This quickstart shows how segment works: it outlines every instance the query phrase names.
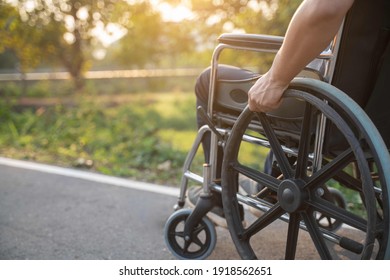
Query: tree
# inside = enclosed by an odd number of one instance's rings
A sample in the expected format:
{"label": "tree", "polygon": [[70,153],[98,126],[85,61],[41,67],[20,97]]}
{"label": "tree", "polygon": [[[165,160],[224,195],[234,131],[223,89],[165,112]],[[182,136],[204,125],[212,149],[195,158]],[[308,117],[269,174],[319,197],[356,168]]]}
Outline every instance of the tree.
{"label": "tree", "polygon": [[120,46],[117,50],[115,56],[122,65],[131,66],[135,66],[139,68],[148,67],[159,67],[163,66],[176,67],[181,55],[191,53],[195,47],[194,38],[192,32],[193,28],[193,22],[187,20],[183,20],[179,22],[164,20],[163,16],[158,8],[159,2],[141,1],[131,4],[131,10],[132,16],[126,27],[128,31],[125,37],[119,42]]}
{"label": "tree", "polygon": [[142,67],[149,65],[161,65],[161,61],[172,67],[185,64],[179,60],[193,61],[203,50],[209,62],[210,50],[216,45],[216,37],[222,33],[239,30],[251,33],[257,33],[283,35],[291,16],[301,0],[172,0],[160,0],[175,5],[186,5],[192,9],[195,15],[193,19],[189,19],[179,22],[164,22],[161,16],[151,0],[26,0],[12,1],[13,5],[7,4],[10,0],[0,0],[1,7],[0,14],[0,53],[11,49],[19,61],[22,71],[35,66],[42,61],[60,64],[65,67],[73,79],[77,88],[83,87],[83,74],[91,66],[94,51],[98,49],[103,53],[114,40],[124,36],[115,47],[116,52],[111,55],[124,65]]}
{"label": "tree", "polygon": [[[241,32],[258,34],[277,35],[283,36],[287,28],[289,22],[293,14],[302,0],[220,0],[216,1],[200,0],[191,0],[193,10],[197,16],[197,22],[204,23],[201,27],[201,33],[205,44],[212,39],[215,47],[216,38],[222,33],[227,32]],[[236,53],[229,52],[227,56],[226,63],[232,63],[243,66],[249,62],[255,65],[262,71],[268,68],[273,59],[273,55],[263,55],[259,58],[253,53],[238,57]]]}
{"label": "tree", "polygon": [[41,30],[33,27],[23,22],[19,16],[18,10],[15,7],[1,1],[0,6],[0,53],[4,53],[13,54],[19,62],[18,70],[22,73],[24,73],[28,70],[38,65],[43,53],[47,52],[47,48],[42,48],[41,43],[43,35]]}
{"label": "tree", "polygon": [[119,63],[127,66],[132,65],[138,67],[143,67],[149,63],[153,63],[160,56],[161,52],[162,23],[160,14],[152,8],[150,1],[134,1],[129,8],[129,16],[124,25],[127,31],[126,35],[120,40],[120,46],[117,50],[114,56]]}
{"label": "tree", "polygon": [[[70,74],[75,83],[76,88],[79,89],[83,86],[83,75],[89,66],[94,47],[98,45],[103,45],[98,35],[105,34],[109,34],[113,26],[120,28],[122,22],[126,21],[128,6],[127,2],[123,0],[100,0],[96,1],[84,0],[18,0],[16,6],[20,16],[20,25],[29,26],[27,30],[30,39],[35,46],[43,52],[48,60],[60,61]],[[17,52],[24,52],[25,50],[19,45],[15,45],[11,47]],[[34,37],[38,32],[38,40],[33,39]],[[1,0],[2,5],[5,5],[6,0]],[[21,37],[17,33],[15,37]],[[35,56],[40,58],[43,56]]]}

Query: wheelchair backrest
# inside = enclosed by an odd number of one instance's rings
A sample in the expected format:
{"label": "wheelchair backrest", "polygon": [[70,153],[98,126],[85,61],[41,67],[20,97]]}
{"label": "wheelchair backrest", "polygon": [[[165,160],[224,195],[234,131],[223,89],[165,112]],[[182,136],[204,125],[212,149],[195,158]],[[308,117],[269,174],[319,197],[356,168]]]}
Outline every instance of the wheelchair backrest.
{"label": "wheelchair backrest", "polygon": [[356,101],[360,106],[364,108],[382,135],[388,147],[390,147],[390,75],[390,0],[356,0],[346,17],[337,58],[335,70],[333,77],[332,84],[346,93]]}

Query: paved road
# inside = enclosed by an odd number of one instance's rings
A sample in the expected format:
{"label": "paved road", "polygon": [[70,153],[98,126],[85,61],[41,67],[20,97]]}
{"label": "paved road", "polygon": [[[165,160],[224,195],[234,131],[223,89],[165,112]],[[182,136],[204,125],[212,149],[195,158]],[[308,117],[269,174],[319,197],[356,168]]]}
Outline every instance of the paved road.
{"label": "paved road", "polygon": [[[174,258],[166,247],[164,240],[163,231],[166,219],[170,216],[178,194],[178,189],[169,187],[148,184],[81,171],[0,158],[0,259],[41,259],[45,260],[78,259],[98,260],[102,259],[129,260],[134,259],[148,260],[161,259],[169,260]],[[287,225],[280,221],[280,223],[273,223],[253,245],[260,258],[267,259],[283,259]],[[209,259],[240,259],[226,229],[217,227],[217,245]],[[300,234],[302,248],[298,248],[299,252],[296,258],[303,259],[318,258],[307,234]]]}
{"label": "paved road", "polygon": [[[166,220],[170,215],[178,193],[177,189],[140,183],[111,177],[36,164],[32,164],[0,158],[0,259],[52,259],[56,260],[67,259],[90,259],[94,260],[105,259],[175,259],[166,248],[163,237],[163,228]],[[238,259],[227,231],[219,227],[217,246],[210,259]]]}

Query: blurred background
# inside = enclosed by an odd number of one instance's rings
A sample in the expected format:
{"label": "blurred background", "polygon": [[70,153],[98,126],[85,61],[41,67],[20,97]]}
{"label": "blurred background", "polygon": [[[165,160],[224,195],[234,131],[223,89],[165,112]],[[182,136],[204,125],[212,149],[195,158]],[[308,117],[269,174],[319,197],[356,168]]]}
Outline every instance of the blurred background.
{"label": "blurred background", "polygon": [[[89,170],[100,173],[173,186],[179,185],[182,165],[196,135],[194,85],[197,75],[208,66],[219,34],[232,32],[283,35],[293,13],[302,0],[63,0],[0,0],[0,156]],[[225,52],[221,62],[253,69],[260,72],[265,72],[273,58],[269,55],[257,56],[232,52]]]}

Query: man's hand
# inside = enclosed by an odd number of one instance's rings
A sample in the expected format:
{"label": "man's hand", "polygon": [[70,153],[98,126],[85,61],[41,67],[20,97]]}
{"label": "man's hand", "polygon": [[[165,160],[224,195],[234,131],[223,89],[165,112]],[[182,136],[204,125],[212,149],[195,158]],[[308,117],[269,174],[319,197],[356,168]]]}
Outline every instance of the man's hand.
{"label": "man's hand", "polygon": [[250,111],[263,112],[268,112],[277,109],[280,105],[282,100],[281,99],[284,92],[287,89],[288,85],[283,84],[273,80],[269,72],[257,80],[257,81],[248,92],[248,102]]}
{"label": "man's hand", "polygon": [[275,109],[280,105],[282,96],[288,85],[295,76],[309,63],[321,53],[329,44],[339,29],[346,13],[352,5],[355,0],[304,0],[294,15],[290,23],[283,43],[279,51],[275,57],[273,64],[268,73],[258,80],[248,93],[248,100],[250,111],[268,112]]}

